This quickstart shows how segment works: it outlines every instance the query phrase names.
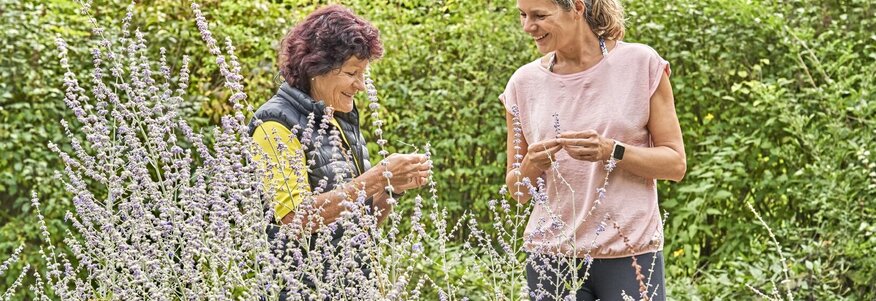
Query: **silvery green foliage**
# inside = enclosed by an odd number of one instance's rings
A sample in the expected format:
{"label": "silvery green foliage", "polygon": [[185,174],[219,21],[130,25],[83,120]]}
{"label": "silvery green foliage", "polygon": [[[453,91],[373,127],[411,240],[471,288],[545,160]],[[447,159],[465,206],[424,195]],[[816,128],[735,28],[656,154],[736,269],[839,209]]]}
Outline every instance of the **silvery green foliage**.
{"label": "silvery green foliage", "polygon": [[[61,64],[69,70],[65,75],[66,103],[76,117],[75,123],[61,122],[67,130],[72,153],[50,144],[66,164],[56,178],[64,183],[76,209],[65,216],[72,229],[63,242],[73,254],[58,251],[44,229],[46,269],[34,274],[38,282],[31,288],[40,299],[55,297],[64,300],[179,300],[277,299],[304,300],[463,300],[472,297],[494,300],[559,299],[558,292],[530,291],[525,284],[525,267],[528,261],[539,260],[539,256],[522,256],[527,239],[521,234],[533,206],[548,206],[544,180],[521,179],[511,193],[519,197],[524,189],[534,196],[529,205],[518,205],[503,187],[497,200],[489,201],[489,212],[466,213],[461,220],[449,221],[447,211],[438,205],[439,190],[431,176],[425,196],[408,194],[402,199],[388,199],[390,205],[408,202],[410,209],[379,212],[367,205],[364,190],[355,195],[342,195],[345,210],[337,221],[327,224],[318,216],[322,209],[315,201],[318,193],[330,193],[324,180],[296,208],[291,223],[280,226],[275,238],[269,239],[267,229],[275,227],[273,195],[284,187],[271,185],[269,169],[290,166],[302,185],[309,165],[306,148],[288,155],[263,153],[248,134],[247,116],[252,114],[232,41],[218,43],[197,3],[192,5],[196,24],[210,56],[214,57],[229,96],[231,111],[209,135],[193,129],[177,109],[185,100],[189,80],[188,57],[183,57],[180,69],[173,71],[162,48],[157,62],[150,58],[146,33],[128,29],[134,16],[134,3],[129,6],[118,37],[110,36],[89,13],[89,3],[82,3],[82,10],[94,26],[95,41],[91,51],[93,69],[85,85],[68,65],[67,43],[57,38]],[[350,160],[337,130],[324,118],[310,117],[310,123],[293,129],[306,145],[328,143],[337,150],[331,160]],[[373,168],[384,168],[388,155],[377,90],[369,77],[365,84],[381,161]],[[541,231],[562,233],[566,225],[556,218],[539,222]],[[493,230],[479,230],[476,216],[489,213],[493,221]],[[562,284],[576,290],[586,280],[573,276]],[[269,139],[282,151],[284,138],[270,132]],[[259,156],[274,156],[279,166],[254,160]],[[335,182],[341,182],[352,170],[337,169]],[[596,234],[604,233],[612,218],[606,215]],[[332,243],[332,231],[342,226],[344,236]],[[519,119],[515,119],[515,138],[521,139]],[[607,182],[599,191],[599,201],[605,201]],[[428,145],[423,148],[427,156],[433,156]],[[388,192],[391,174],[385,171]],[[33,204],[38,211],[39,199],[34,195]],[[645,290],[648,286],[643,276],[639,280]],[[475,284],[487,290],[472,291]],[[387,214],[384,225],[377,220]],[[515,167],[523,158],[517,154]],[[560,173],[556,163],[551,172]],[[653,297],[635,293],[642,299]],[[555,253],[561,250],[535,250]]]}

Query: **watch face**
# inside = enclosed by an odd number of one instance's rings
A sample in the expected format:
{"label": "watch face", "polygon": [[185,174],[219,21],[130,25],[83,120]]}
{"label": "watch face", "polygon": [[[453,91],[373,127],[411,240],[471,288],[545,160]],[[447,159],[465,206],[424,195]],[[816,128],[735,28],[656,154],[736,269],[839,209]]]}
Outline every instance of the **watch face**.
{"label": "watch face", "polygon": [[613,152],[612,157],[617,160],[622,160],[624,155],[625,148],[623,145],[619,144],[615,144],[615,146]]}

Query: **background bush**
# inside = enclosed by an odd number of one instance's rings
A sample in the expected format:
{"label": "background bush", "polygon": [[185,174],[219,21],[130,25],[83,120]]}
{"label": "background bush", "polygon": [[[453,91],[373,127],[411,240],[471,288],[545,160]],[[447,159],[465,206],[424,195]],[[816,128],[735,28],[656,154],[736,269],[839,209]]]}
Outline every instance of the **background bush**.
{"label": "background bush", "polygon": [[[635,1],[625,1],[630,26],[626,41],[649,44],[671,62],[677,108],[687,148],[689,170],[683,183],[660,183],[661,206],[671,215],[666,226],[667,285],[673,299],[714,299],[753,294],[743,284],[770,290],[782,270],[776,250],[768,245],[767,232],[756,223],[744,203],[751,202],[773,228],[789,261],[795,295],[801,299],[874,299],[876,278],[876,149],[876,82],[876,7],[868,0],[830,1],[777,1],[769,4],[742,0]],[[389,125],[388,140],[418,145],[432,143],[441,198],[456,217],[465,211],[486,212],[486,201],[495,196],[504,178],[505,112],[497,98],[514,69],[538,57],[530,39],[520,30],[514,1],[353,0],[343,2],[381,28],[387,56],[373,65],[373,76],[380,91]],[[52,235],[61,235],[66,228],[62,216],[71,206],[62,188],[51,177],[60,160],[45,147],[49,141],[66,142],[58,120],[70,117],[63,103],[61,68],[55,55],[54,36],[65,37],[71,46],[72,65],[86,66],[90,57],[83,41],[91,38],[90,26],[72,1],[0,0],[0,79],[0,254],[8,254],[22,242],[28,244],[23,260],[38,264],[38,228],[28,202],[31,190],[41,195]],[[202,8],[215,27],[214,34],[233,39],[244,67],[248,94],[256,106],[271,96],[277,87],[274,46],[290,27],[324,1],[202,1]],[[188,1],[143,1],[136,5],[136,26],[147,33],[154,51],[166,46],[170,60],[178,63],[183,54],[193,55],[193,72],[186,115],[205,132],[227,111],[218,74],[200,42]],[[119,26],[127,1],[98,1],[91,10],[108,30]],[[3,292],[18,274],[13,271],[0,281]],[[412,147],[398,143],[389,150],[413,151]]]}

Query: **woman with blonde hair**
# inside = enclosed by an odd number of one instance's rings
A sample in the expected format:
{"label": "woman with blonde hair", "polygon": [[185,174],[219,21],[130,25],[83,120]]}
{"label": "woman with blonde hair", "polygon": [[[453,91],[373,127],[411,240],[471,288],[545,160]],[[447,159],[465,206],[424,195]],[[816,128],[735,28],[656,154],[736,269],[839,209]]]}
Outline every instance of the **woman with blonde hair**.
{"label": "woman with blonde hair", "polygon": [[[680,181],[686,172],[685,152],[669,79],[670,65],[654,50],[646,45],[623,42],[624,32],[623,10],[618,0],[517,0],[522,28],[534,41],[542,57],[521,67],[513,74],[500,98],[506,107],[508,164],[506,182],[520,203],[535,202],[524,234],[529,260],[527,266],[527,279],[532,300],[551,300],[557,298],[584,300],[620,300],[624,294],[638,300],[664,300],[663,247],[663,228],[657,200],[656,179]],[[544,194],[531,192],[539,181],[545,185]],[[581,285],[569,285],[572,279],[584,279]]]}

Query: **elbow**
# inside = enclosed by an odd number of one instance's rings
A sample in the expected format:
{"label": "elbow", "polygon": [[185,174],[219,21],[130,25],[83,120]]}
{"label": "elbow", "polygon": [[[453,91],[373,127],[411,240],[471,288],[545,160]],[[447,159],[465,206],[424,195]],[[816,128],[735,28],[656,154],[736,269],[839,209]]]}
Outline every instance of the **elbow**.
{"label": "elbow", "polygon": [[508,197],[516,201],[521,205],[527,204],[531,197],[528,192],[524,191],[520,185],[518,185],[519,181],[517,176],[511,173],[506,174],[506,179],[507,197]]}
{"label": "elbow", "polygon": [[[521,205],[525,205],[529,201],[530,197],[528,193],[518,190],[520,189],[512,188],[508,188],[508,190],[505,196],[506,197],[512,199],[516,201]],[[511,185],[506,187],[515,187],[513,183]]]}
{"label": "elbow", "polygon": [[686,161],[687,160],[683,158],[677,162],[671,169],[672,171],[671,175],[669,179],[675,182],[679,182],[682,181],[686,173],[687,166]]}
{"label": "elbow", "polygon": [[518,195],[513,197],[518,203],[520,205],[525,205],[529,202],[530,198],[531,198],[529,194],[525,193],[522,194],[524,195]]}

